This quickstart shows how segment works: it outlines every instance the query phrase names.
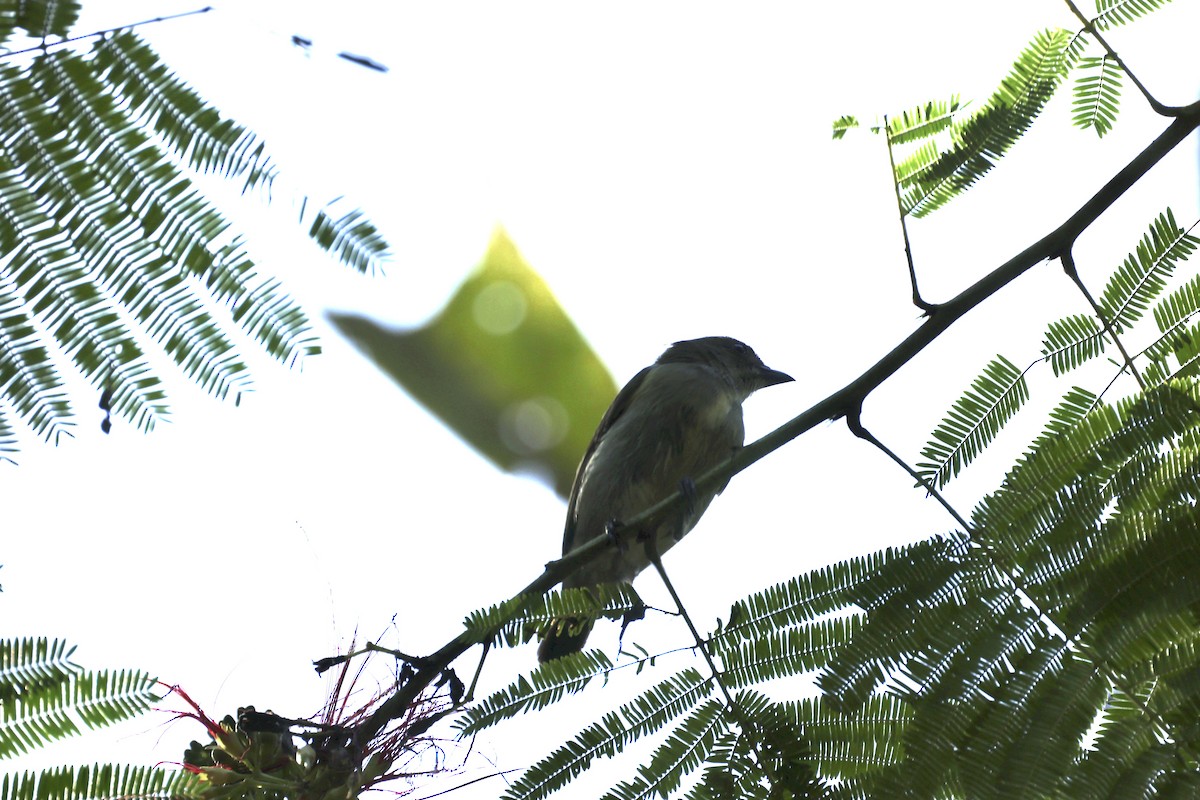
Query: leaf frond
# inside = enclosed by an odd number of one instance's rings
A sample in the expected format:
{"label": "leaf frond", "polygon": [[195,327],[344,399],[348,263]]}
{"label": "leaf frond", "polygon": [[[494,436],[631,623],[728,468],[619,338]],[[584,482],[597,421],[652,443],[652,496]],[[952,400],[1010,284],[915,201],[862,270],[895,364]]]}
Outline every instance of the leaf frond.
{"label": "leaf frond", "polygon": [[897,117],[888,117],[888,130],[891,141],[894,145],[901,145],[932,137],[941,132],[950,129],[957,113],[964,107],[958,95],[954,95],[948,100],[932,100],[922,105],[904,111]]}
{"label": "leaf frond", "polygon": [[197,775],[176,768],[96,764],[89,766],[55,768],[38,772],[27,772],[7,775],[0,789],[0,800],[30,800],[34,798],[61,798],[65,800],[87,800],[91,798],[138,798],[142,800],[199,800],[210,795],[211,785]]}
{"label": "leaf frond", "polygon": [[920,454],[926,460],[917,464],[918,472],[940,488],[956,476],[980,454],[1028,399],[1028,391],[1023,372],[1002,356],[997,356],[984,369],[935,430]]}
{"label": "leaf frond", "polygon": [[849,130],[859,127],[859,122],[856,117],[849,115],[845,115],[834,121],[832,125],[832,139],[837,140],[843,138]]}
{"label": "leaf frond", "polygon": [[1103,353],[1105,348],[1105,339],[1100,325],[1093,316],[1085,314],[1077,314],[1050,323],[1043,340],[1042,355],[1048,361],[1055,376],[1059,376],[1078,367]]}
{"label": "leaf frond", "polygon": [[595,678],[606,674],[612,670],[613,664],[602,651],[592,650],[568,655],[540,665],[527,679],[523,676],[507,687],[494,693],[463,714],[454,724],[460,736],[470,736],[505,719],[556,703],[566,695],[579,693]]}
{"label": "leaf frond", "polygon": [[680,722],[667,739],[654,752],[647,763],[639,769],[638,777],[620,783],[603,796],[603,800],[644,800],[655,795],[665,797],[678,788],[683,777],[699,768],[729,724],[723,704],[714,699],[706,701]]}
{"label": "leaf frond", "polygon": [[243,178],[244,191],[273,181],[277,172],[254,134],[221,115],[192,89],[175,77],[146,42],[129,30],[101,39],[94,49],[94,63],[99,77],[125,98],[141,123],[152,129],[191,167],[201,173],[213,172],[227,178]]}
{"label": "leaf frond", "polygon": [[510,786],[504,797],[523,800],[546,797],[576,777],[598,757],[612,757],[634,741],[661,728],[687,711],[711,692],[711,682],[692,669],[685,669],[614,712],[606,713],[602,719],[586,728],[575,737],[530,768]]}
{"label": "leaf frond", "polygon": [[1082,73],[1076,80],[1073,91],[1072,120],[1074,125],[1082,129],[1092,128],[1100,139],[1113,128],[1119,109],[1122,70],[1119,64],[1107,54],[1101,56],[1082,58],[1078,66]]}
{"label": "leaf frond", "polygon": [[1167,279],[1179,263],[1186,260],[1200,244],[1200,240],[1177,225],[1171,210],[1167,209],[1155,219],[1134,252],[1130,253],[1108,281],[1099,303],[1101,309],[1118,333],[1136,322],[1149,307],[1154,298],[1165,288]]}
{"label": "leaf frond", "polygon": [[1092,25],[1098,30],[1102,31],[1126,24],[1142,17],[1165,6],[1171,0],[1096,0],[1096,6],[1097,16],[1092,19]]}
{"label": "leaf frond", "polygon": [[146,710],[156,697],[153,691],[155,681],[143,673],[133,671],[103,672],[70,673],[61,683],[43,685],[30,692],[3,697],[3,714],[0,718],[0,757],[8,757],[27,752],[64,738],[79,734],[83,728],[98,728],[136,716]]}
{"label": "leaf frond", "polygon": [[993,94],[974,115],[952,126],[952,144],[932,159],[925,157],[923,167],[915,170],[911,164],[897,174],[903,176],[898,183],[904,210],[918,217],[931,213],[957,197],[984,177],[1033,124],[1068,72],[1067,49],[1073,37],[1067,30],[1055,29],[1040,32],[1022,52]]}

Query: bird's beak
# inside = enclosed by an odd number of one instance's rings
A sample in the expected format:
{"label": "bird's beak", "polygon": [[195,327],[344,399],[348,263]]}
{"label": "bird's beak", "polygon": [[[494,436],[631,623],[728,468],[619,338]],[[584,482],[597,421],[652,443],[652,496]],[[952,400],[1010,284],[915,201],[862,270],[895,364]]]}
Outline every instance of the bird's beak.
{"label": "bird's beak", "polygon": [[759,372],[757,378],[760,385],[763,388],[787,382],[793,382],[794,378],[783,372],[763,367]]}

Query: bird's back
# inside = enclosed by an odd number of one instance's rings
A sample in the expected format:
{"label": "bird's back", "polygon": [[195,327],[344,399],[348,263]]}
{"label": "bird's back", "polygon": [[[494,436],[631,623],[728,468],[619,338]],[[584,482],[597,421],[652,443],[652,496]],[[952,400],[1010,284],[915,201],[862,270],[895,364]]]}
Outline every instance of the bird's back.
{"label": "bird's back", "polygon": [[[629,400],[643,410],[636,414],[623,414],[610,422],[610,427],[581,468],[564,544],[564,553],[604,533],[610,520],[626,520],[678,491],[683,478],[696,479],[728,458],[745,440],[740,400],[733,387],[713,378],[705,366],[694,364],[661,364],[646,375]],[[586,586],[609,582],[629,581],[648,565],[643,547],[633,541],[638,532],[626,531],[624,545],[575,573],[564,586]],[[689,516],[681,522],[677,516],[660,524],[657,534],[661,553],[691,528],[721,488],[698,496]]]}

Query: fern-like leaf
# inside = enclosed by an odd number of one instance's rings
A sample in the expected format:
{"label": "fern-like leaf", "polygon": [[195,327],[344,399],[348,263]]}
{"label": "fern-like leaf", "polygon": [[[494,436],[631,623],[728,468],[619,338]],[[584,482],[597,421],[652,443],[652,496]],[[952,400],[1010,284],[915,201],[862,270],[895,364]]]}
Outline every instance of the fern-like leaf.
{"label": "fern-like leaf", "polygon": [[63,640],[43,638],[7,639],[0,641],[0,698],[7,698],[38,691],[61,684],[81,672],[81,668],[70,660],[75,648]]}
{"label": "fern-like leaf", "polygon": [[1151,225],[1134,252],[1130,253],[1110,279],[1099,302],[1103,314],[1118,333],[1136,322],[1149,307],[1154,298],[1165,288],[1167,279],[1179,263],[1187,259],[1200,243],[1199,239],[1178,226],[1171,210],[1167,209]]}
{"label": "fern-like leaf", "polygon": [[666,797],[678,787],[683,777],[699,768],[729,723],[723,704],[715,700],[709,700],[702,704],[683,720],[663,744],[659,746],[651,756],[649,762],[639,769],[639,775],[631,781],[623,781],[603,796],[603,800],[645,800],[655,795]]}
{"label": "fern-like leaf", "polygon": [[1068,71],[1067,50],[1072,37],[1066,30],[1048,30],[1039,33],[1020,55],[998,88],[978,112],[963,122],[956,122],[951,131],[952,144],[922,169],[897,170],[905,175],[898,183],[904,209],[915,216],[923,216],[943,206],[982,179],[1030,127],[1058,87]]}
{"label": "fern-like leaf", "polygon": [[874,695],[852,715],[836,712],[829,703],[808,699],[782,704],[785,711],[803,732],[812,750],[812,754],[821,774],[843,781],[866,777],[886,766],[900,764],[904,755],[904,729],[914,716],[914,710],[898,697],[887,695]]}
{"label": "fern-like leaf", "polygon": [[659,729],[684,713],[711,692],[711,683],[693,669],[685,669],[614,712],[610,712],[597,722],[589,726],[550,755],[532,766],[514,782],[504,796],[512,800],[532,800],[545,797],[560,788],[583,771],[598,757],[612,757],[632,742]]}
{"label": "fern-like leaf", "polygon": [[3,712],[0,716],[0,758],[16,755],[81,732],[81,727],[96,728],[134,717],[147,709],[156,696],[153,691],[154,681],[142,672],[123,671],[114,673],[107,672],[70,674],[65,680],[17,695],[3,698]]}
{"label": "fern-like leaf", "polygon": [[921,454],[925,460],[917,465],[919,473],[940,488],[956,476],[982,452],[1004,426],[1028,399],[1028,391],[1023,372],[1002,356],[997,356],[984,370],[952,408],[924,448]]}
{"label": "fern-like leaf", "polygon": [[860,558],[825,566],[797,576],[741,600],[732,606],[728,625],[712,637],[713,644],[720,649],[733,647],[736,642],[802,624],[818,617],[844,608],[850,601],[855,587],[871,577],[878,566],[878,556],[865,556]]}
{"label": "fern-like leaf", "polygon": [[[0,422],[0,451],[15,448],[13,420],[21,420],[38,435],[56,441],[70,427],[71,411],[58,370],[65,366],[110,399],[112,412],[147,431],[168,414],[164,385],[146,351],[161,348],[186,378],[215,396],[238,398],[251,387],[248,369],[216,307],[223,304],[236,324],[274,358],[291,365],[320,351],[305,314],[276,281],[259,275],[240,238],[202,196],[179,164],[241,182],[244,188],[270,187],[276,173],[261,140],[220,114],[177,78],[134,33],[123,32],[100,39],[90,53],[62,47],[19,63],[0,63],[0,253],[0,388],[7,406]],[[376,271],[388,251],[376,228],[357,211],[325,207],[313,232],[323,247],[361,271]],[[63,37],[78,13],[78,3],[67,0],[29,0],[0,15],[0,38],[21,27],[32,37]]]}
{"label": "fern-like leaf", "polygon": [[1196,325],[1187,325],[1200,311],[1200,276],[1195,276],[1159,302],[1154,309],[1155,321],[1162,334],[1145,352],[1153,362],[1163,362],[1168,354],[1174,352],[1181,366],[1180,374],[1189,374],[1188,365],[1197,355],[1197,345],[1200,335]]}
{"label": "fern-like leaf", "polygon": [[833,122],[832,129],[832,139],[837,140],[843,138],[849,130],[859,127],[859,121],[854,116],[846,115]]}
{"label": "fern-like leaf", "polygon": [[1106,54],[1098,57],[1086,57],[1081,60],[1079,68],[1085,72],[1076,81],[1073,93],[1072,114],[1073,124],[1082,129],[1092,128],[1100,138],[1112,129],[1118,113],[1121,87],[1121,67],[1113,58]]}
{"label": "fern-like leaf", "polygon": [[602,651],[592,650],[567,655],[541,665],[527,678],[521,677],[507,687],[494,693],[467,711],[453,724],[461,736],[470,736],[505,719],[553,704],[569,694],[578,694],[596,677],[605,675],[612,670],[613,664]]}
{"label": "fern-like leaf", "polygon": [[15,26],[25,30],[28,36],[38,39],[66,38],[78,18],[82,4],[77,0],[25,0],[16,4],[16,13]]}
{"label": "fern-like leaf", "polygon": [[779,632],[774,635],[762,635],[731,649],[721,649],[716,652],[722,663],[722,670],[727,686],[742,687],[814,671],[824,666],[840,647],[851,640],[862,622],[858,616],[819,620],[802,627]]}
{"label": "fern-like leaf", "polygon": [[1152,12],[1166,5],[1171,0],[1096,0],[1096,6],[1097,16],[1092,20],[1092,24],[1097,30],[1102,31],[1131,22]]}
{"label": "fern-like leaf", "polygon": [[227,178],[243,178],[245,191],[263,184],[268,187],[278,173],[254,134],[221,115],[193,90],[173,75],[148,45],[131,32],[126,31],[101,39],[96,46],[94,65],[98,78],[129,101],[131,110],[141,123],[154,130],[192,167],[202,173],[212,172]]}
{"label": "fern-like leaf", "polygon": [[91,800],[95,798],[138,798],[142,800],[200,800],[211,795],[211,784],[200,776],[174,767],[151,767],[96,764],[91,766],[55,768],[38,773],[30,772],[9,775],[0,786],[0,800],[32,800],[36,798],[59,798],[63,800]]}
{"label": "fern-like leaf", "polygon": [[323,249],[334,254],[340,261],[363,273],[373,274],[380,271],[382,262],[387,258],[389,248],[374,226],[361,211],[355,209],[340,213],[335,209],[339,201],[335,200],[318,212],[309,230],[310,237]]}
{"label": "fern-like leaf", "polygon": [[941,132],[950,128],[962,105],[959,97],[955,94],[947,101],[931,101],[903,112],[897,117],[890,117],[888,121],[888,134],[893,145],[902,145],[932,137]]}
{"label": "fern-like leaf", "polygon": [[489,641],[511,647],[528,641],[552,619],[568,617],[619,619],[630,611],[645,606],[629,584],[604,584],[595,587],[563,589],[532,597],[522,596],[470,613],[464,621],[465,630],[477,641]]}
{"label": "fern-like leaf", "polygon": [[1044,338],[1042,352],[1044,358],[1050,362],[1053,373],[1057,376],[1074,369],[1104,352],[1105,342],[1101,327],[1093,316],[1084,314],[1070,316],[1050,323]]}
{"label": "fern-like leaf", "polygon": [[[13,281],[0,274],[0,386],[14,410],[36,434],[56,443],[69,428],[70,406],[59,374],[47,350],[42,344],[32,320],[27,313]],[[3,443],[5,436],[0,433],[0,450],[6,449]]]}
{"label": "fern-like leaf", "polygon": [[1172,372],[1172,377],[1195,377],[1200,371],[1200,323],[1189,326],[1186,330],[1176,332],[1171,338],[1173,348],[1172,352],[1179,366]]}

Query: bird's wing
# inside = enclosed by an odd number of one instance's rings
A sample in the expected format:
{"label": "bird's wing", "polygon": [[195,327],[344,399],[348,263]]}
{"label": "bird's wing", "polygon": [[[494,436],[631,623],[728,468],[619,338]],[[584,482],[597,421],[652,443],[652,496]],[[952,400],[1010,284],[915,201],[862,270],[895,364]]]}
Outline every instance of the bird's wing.
{"label": "bird's wing", "polygon": [[576,519],[576,506],[583,476],[602,438],[628,408],[632,398],[643,383],[647,375],[652,367],[646,367],[634,376],[619,392],[602,418],[577,469],[569,499],[563,541],[563,554],[566,555],[572,549],[574,542]]}

